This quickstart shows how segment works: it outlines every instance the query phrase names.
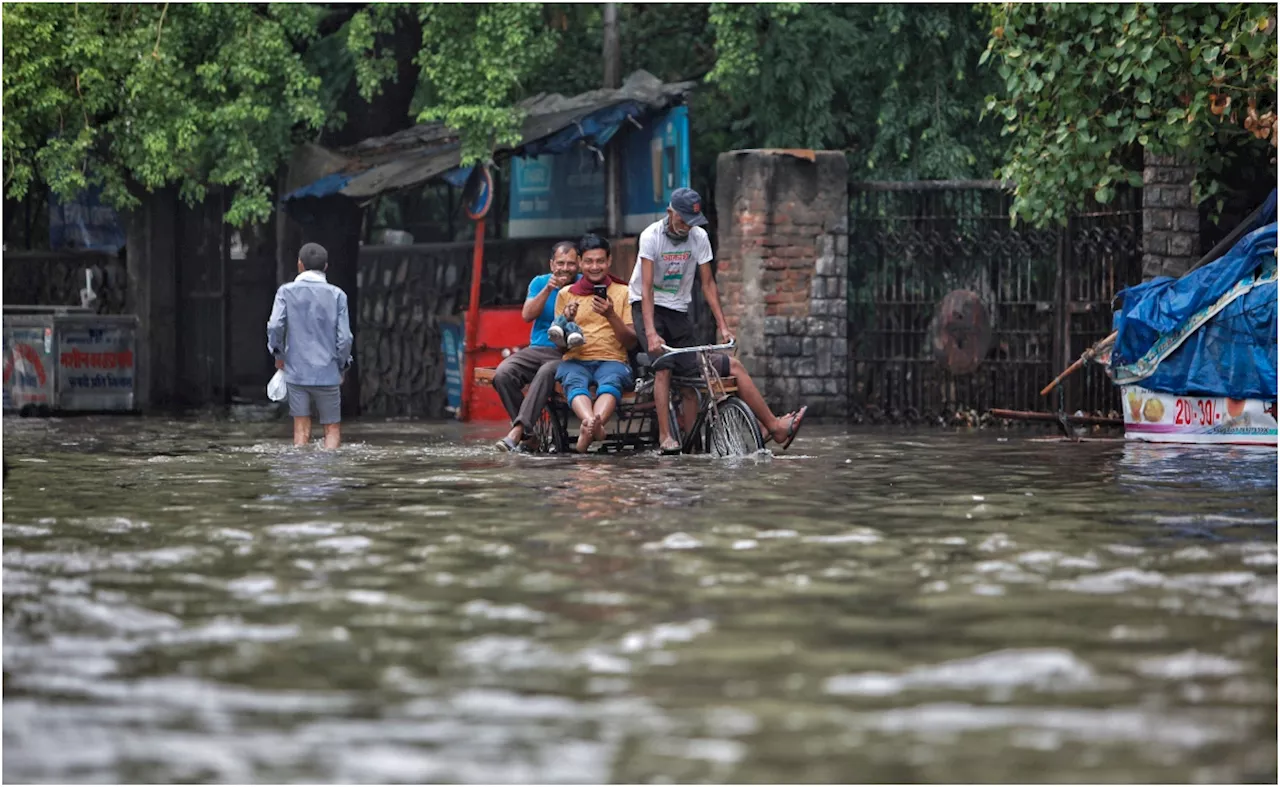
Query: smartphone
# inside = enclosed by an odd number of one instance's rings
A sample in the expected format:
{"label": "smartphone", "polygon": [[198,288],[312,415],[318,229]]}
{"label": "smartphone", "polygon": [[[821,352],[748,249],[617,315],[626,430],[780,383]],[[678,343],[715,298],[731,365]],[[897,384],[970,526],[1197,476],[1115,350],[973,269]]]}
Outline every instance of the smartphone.
{"label": "smartphone", "polygon": [[608,299],[608,284],[595,284],[593,288],[594,295],[601,298]]}

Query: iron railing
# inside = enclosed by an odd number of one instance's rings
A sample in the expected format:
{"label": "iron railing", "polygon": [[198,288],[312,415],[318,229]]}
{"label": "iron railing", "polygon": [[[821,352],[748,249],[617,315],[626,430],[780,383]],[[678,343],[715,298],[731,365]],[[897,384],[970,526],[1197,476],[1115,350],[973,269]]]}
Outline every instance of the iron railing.
{"label": "iron railing", "polygon": [[[359,313],[356,318],[356,357],[360,376],[362,414],[446,418],[446,395],[440,318],[464,313],[468,304],[472,265],[472,242],[399,246],[364,246],[360,251],[359,292]],[[546,270],[550,242],[485,241],[481,306],[522,304],[530,279]]]}
{"label": "iron railing", "polygon": [[[1111,204],[1072,218],[1066,228],[1037,229],[1009,224],[1010,195],[1004,185],[990,180],[899,183],[852,183],[850,191],[849,292],[849,355],[851,411],[855,420],[947,420],[958,413],[1002,408],[1036,410],[1065,408],[1107,412],[1119,408],[1119,397],[1100,370],[1092,369],[1073,379],[1063,391],[1063,400],[1045,401],[1038,391],[1088,346],[1109,333],[1113,293],[1141,279],[1139,192],[1125,191]],[[935,360],[933,344],[938,331],[938,304],[955,289],[975,292],[987,312],[991,336],[989,348],[975,371],[952,375]]]}

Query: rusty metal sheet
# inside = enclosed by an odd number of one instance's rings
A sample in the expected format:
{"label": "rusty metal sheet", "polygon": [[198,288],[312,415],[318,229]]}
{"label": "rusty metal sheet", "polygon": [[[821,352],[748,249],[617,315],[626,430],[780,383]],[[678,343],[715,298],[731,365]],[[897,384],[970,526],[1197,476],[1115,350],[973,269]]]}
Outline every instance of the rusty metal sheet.
{"label": "rusty metal sheet", "polygon": [[990,349],[991,327],[987,310],[978,294],[970,290],[956,290],[947,294],[938,306],[931,330],[935,360],[953,375],[971,374],[979,367]]}

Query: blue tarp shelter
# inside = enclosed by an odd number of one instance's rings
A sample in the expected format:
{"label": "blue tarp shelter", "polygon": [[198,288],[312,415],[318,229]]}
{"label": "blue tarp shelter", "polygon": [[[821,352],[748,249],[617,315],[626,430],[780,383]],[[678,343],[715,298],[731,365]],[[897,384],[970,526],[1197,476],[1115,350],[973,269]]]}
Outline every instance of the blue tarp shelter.
{"label": "blue tarp shelter", "polygon": [[1242,237],[1220,258],[1179,278],[1161,277],[1120,292],[1122,306],[1113,316],[1117,337],[1111,356],[1111,376],[1117,384],[1138,384],[1150,390],[1173,394],[1273,400],[1277,398],[1277,322],[1276,193],[1274,189],[1264,207],[1249,220]]}

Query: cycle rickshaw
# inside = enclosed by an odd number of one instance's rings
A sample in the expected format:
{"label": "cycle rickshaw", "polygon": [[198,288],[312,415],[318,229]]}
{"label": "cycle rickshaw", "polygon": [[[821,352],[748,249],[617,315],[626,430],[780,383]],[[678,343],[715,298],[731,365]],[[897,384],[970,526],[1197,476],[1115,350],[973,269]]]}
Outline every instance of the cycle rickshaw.
{"label": "cycle rickshaw", "polygon": [[[690,353],[698,355],[698,377],[673,377],[669,417],[673,435],[680,441],[684,453],[707,453],[719,457],[748,456],[764,449],[764,441],[760,425],[751,410],[736,394],[736,380],[718,374],[707,353],[733,351],[735,342],[679,348],[664,347],[664,357]],[[599,452],[644,451],[658,447],[656,407],[653,397],[654,374],[649,356],[642,352],[634,356],[635,390],[624,394],[610,423],[610,431],[600,443]],[[572,412],[559,384],[531,432],[540,453],[567,453],[578,437],[569,431]],[[676,410],[685,389],[692,389],[696,398],[696,418],[686,435],[680,428]],[[491,385],[495,368],[476,368],[475,375],[476,384]]]}

